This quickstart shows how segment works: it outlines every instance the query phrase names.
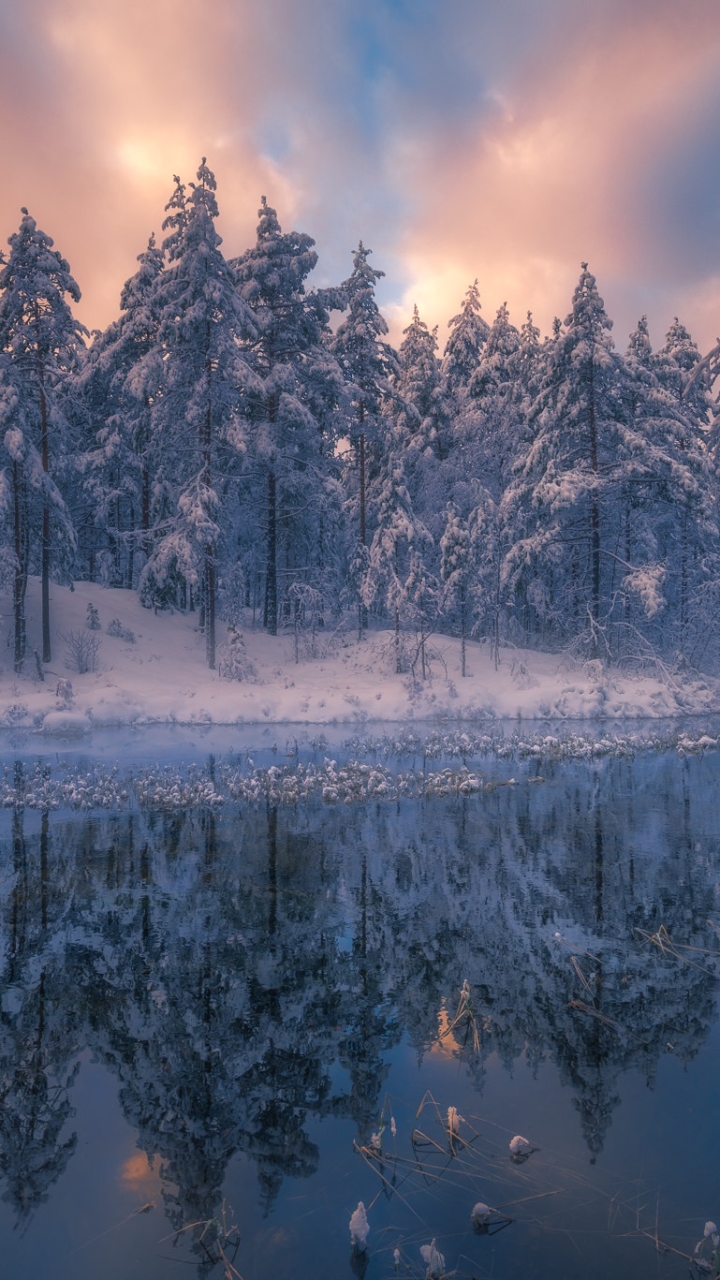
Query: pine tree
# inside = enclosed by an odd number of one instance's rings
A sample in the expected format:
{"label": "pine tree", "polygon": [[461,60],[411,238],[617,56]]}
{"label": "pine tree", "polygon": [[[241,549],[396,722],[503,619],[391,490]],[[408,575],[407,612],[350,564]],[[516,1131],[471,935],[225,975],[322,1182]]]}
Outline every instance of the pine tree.
{"label": "pine tree", "polygon": [[[159,279],[164,266],[163,254],[151,236],[146,250],[138,256],[139,270],[124,285],[120,299],[121,315],[103,333],[94,335],[81,381],[95,436],[85,458],[87,486],[91,496],[96,526],[103,532],[115,570],[114,581],[131,586],[151,551],[151,482],[162,462],[153,450],[152,413],[162,386],[163,360],[158,334],[159,322],[157,301]],[[90,580],[94,578],[96,551],[94,537],[87,553]]]}
{"label": "pine tree", "polygon": [[521,338],[515,326],[510,323],[507,305],[503,304],[499,309],[482,352],[479,363],[467,386],[466,415],[472,410],[472,419],[468,427],[476,454],[474,472],[497,503],[507,485],[522,437],[522,406],[516,394],[518,381]]}
{"label": "pine tree", "polygon": [[158,277],[154,297],[162,362],[162,386],[152,414],[152,428],[165,455],[173,458],[176,502],[169,529],[158,538],[140,579],[141,599],[149,605],[163,604],[183,590],[185,584],[199,591],[208,667],[214,670],[216,655],[216,607],[218,546],[221,536],[222,481],[225,468],[233,468],[246,447],[242,397],[253,384],[253,376],[239,346],[255,328],[249,309],[236,292],[234,274],[220,251],[221,240],[213,222],[218,215],[215,178],[203,159],[188,198],[178,178],[163,229],[170,229],[163,246],[169,263]]}
{"label": "pine tree", "polygon": [[[293,581],[300,580],[328,595],[327,574],[335,569],[336,526],[340,498],[334,456],[335,424],[342,383],[341,373],[329,348],[329,309],[341,306],[338,290],[306,290],[304,283],[318,261],[310,235],[296,232],[283,233],[275,212],[262,197],[256,245],[232,263],[239,294],[252,313],[256,337],[244,347],[255,376],[254,390],[249,402],[252,464],[264,477],[265,574],[264,627],[275,636],[281,603],[289,615],[293,606],[288,594]],[[278,580],[281,556],[284,561],[282,600]]]}
{"label": "pine tree", "polygon": [[57,556],[74,551],[75,534],[57,482],[68,461],[69,407],[73,376],[78,367],[85,329],[73,316],[68,300],[79,302],[80,292],[66,261],[54,247],[52,239],[39,229],[25,208],[19,230],[10,237],[11,254],[0,272],[0,351],[5,356],[0,426],[4,427],[12,485],[14,650],[15,670],[22,669],[26,645],[24,601],[30,564],[39,544],[42,609],[42,661],[52,660],[49,583],[53,547]]}
{"label": "pine tree", "polygon": [[368,453],[379,453],[388,430],[384,420],[385,408],[391,396],[390,381],[398,372],[397,356],[384,338],[389,329],[375,301],[375,286],[385,273],[370,266],[368,258],[371,251],[361,243],[353,255],[353,274],[340,288],[347,299],[348,316],[338,328],[331,346],[343,374],[349,408],[345,424],[358,472],[358,492],[357,501],[358,533],[351,559],[357,589],[359,628],[360,637],[367,626],[367,612],[359,590],[366,567],[369,539],[367,515],[368,471]]}
{"label": "pine tree", "polygon": [[642,484],[635,486],[634,502],[635,522],[650,545],[650,554],[657,563],[658,600],[667,611],[659,638],[666,647],[672,634],[679,652],[707,641],[715,631],[714,618],[708,608],[710,583],[717,579],[717,521],[711,475],[709,421],[711,398],[707,375],[702,371],[700,353],[687,331],[676,318],[659,353],[652,355],[644,317],[630,341],[627,362],[633,420],[645,436],[650,462]]}
{"label": "pine tree", "polygon": [[468,604],[474,567],[473,546],[468,525],[459,514],[453,505],[449,503],[445,529],[440,542],[441,558],[441,576],[445,586],[444,604],[446,609],[456,606],[459,612],[461,647],[461,676],[466,677],[466,649]]}
{"label": "pine tree", "polygon": [[401,457],[392,453],[387,459],[377,501],[376,527],[370,549],[369,564],[363,587],[364,601],[367,607],[376,601],[393,614],[395,631],[395,666],[398,673],[402,670],[401,624],[418,622],[424,635],[431,589],[424,563],[433,539],[413,509]]}
{"label": "pine tree", "polygon": [[471,378],[477,367],[489,333],[489,326],[480,314],[481,306],[476,278],[467,291],[460,313],[447,322],[451,332],[446,344],[442,364],[442,371],[447,391],[454,398],[457,412],[461,409],[464,396]]}
{"label": "pine tree", "polygon": [[437,327],[431,331],[421,319],[416,305],[411,323],[403,332],[404,338],[399,350],[399,374],[397,378],[397,388],[399,395],[399,410],[397,422],[398,439],[402,447],[420,455],[431,453],[441,460],[447,451],[447,415],[442,395],[440,369],[437,353]]}
{"label": "pine tree", "polygon": [[514,527],[506,572],[516,589],[522,582],[524,600],[553,630],[570,626],[573,631],[587,628],[590,652],[598,656],[603,612],[603,556],[612,537],[617,481],[628,439],[621,440],[624,415],[621,368],[610,334],[612,325],[587,264],[582,264],[582,272],[563,331],[557,327],[533,415],[534,440],[507,497],[506,514]]}

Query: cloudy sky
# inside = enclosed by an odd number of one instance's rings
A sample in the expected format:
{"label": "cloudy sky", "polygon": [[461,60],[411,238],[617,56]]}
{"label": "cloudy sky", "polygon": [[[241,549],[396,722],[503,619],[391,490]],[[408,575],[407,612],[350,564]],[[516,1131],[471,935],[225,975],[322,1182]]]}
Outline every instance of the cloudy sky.
{"label": "cloudy sky", "polygon": [[424,320],[439,325],[440,345],[469,283],[477,276],[486,319],[506,300],[518,326],[530,307],[544,333],[555,315],[566,316],[581,260],[590,261],[622,346],[640,314],[648,313],[655,346],[677,313],[705,351],[720,334],[720,0],[290,0],[0,0],[0,243],[17,227],[24,204],[67,257],[84,295],[79,314],[89,327],[102,327],[116,315],[120,288],[153,229],[158,235],[175,173],[190,181],[203,154],[216,173],[225,251],[232,257],[252,243],[261,193],[277,208],[283,227],[309,232],[318,243],[318,283],[334,283],[350,273],[351,251],[360,238],[373,249],[373,265],[387,272],[380,298],[397,337],[416,303]]}

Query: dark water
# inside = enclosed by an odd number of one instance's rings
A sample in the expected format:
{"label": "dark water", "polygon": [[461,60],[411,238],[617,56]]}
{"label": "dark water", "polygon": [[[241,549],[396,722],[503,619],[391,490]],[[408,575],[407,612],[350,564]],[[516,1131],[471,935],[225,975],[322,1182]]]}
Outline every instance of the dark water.
{"label": "dark water", "polygon": [[[476,1278],[685,1277],[706,1220],[720,1218],[717,962],[720,948],[720,755],[557,764],[545,778],[464,798],[97,815],[8,811],[0,817],[0,1274],[12,1276],[157,1280],[188,1275],[300,1278],[426,1276],[420,1248],[436,1239],[447,1273]],[[349,1218],[361,1199],[369,1212],[368,1258],[350,1258]],[[496,1208],[488,1231],[474,1233],[469,1216],[477,1200]],[[519,1133],[536,1148],[526,1161],[513,1161],[507,1145]],[[461,1113],[455,1137],[448,1132],[448,1106]]]}

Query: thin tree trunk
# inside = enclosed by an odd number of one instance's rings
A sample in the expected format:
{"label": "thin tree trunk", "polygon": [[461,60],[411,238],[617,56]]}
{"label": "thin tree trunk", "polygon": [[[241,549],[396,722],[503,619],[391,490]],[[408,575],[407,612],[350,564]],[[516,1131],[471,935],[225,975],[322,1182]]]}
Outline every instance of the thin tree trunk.
{"label": "thin tree trunk", "polygon": [[207,664],[211,670],[215,670],[216,660],[216,591],[214,549],[211,543],[205,546],[205,631]]}
{"label": "thin tree trunk", "polygon": [[461,677],[466,677],[466,594],[464,580],[461,584],[460,604],[461,616]]}
{"label": "thin tree trunk", "polygon": [[[203,583],[203,603],[206,658],[209,669],[214,670],[216,663],[216,592],[215,569],[215,548],[209,540],[204,546]],[[208,401],[204,420],[201,430],[202,457],[203,461],[203,484],[209,491],[211,483],[212,413],[212,364],[208,357],[207,364],[208,390]],[[207,339],[207,348],[210,349],[209,333]]]}
{"label": "thin tree trunk", "polygon": [[[263,625],[270,635],[277,636],[278,632],[278,501],[277,478],[271,466],[268,475],[268,534],[266,538],[265,607]],[[271,424],[277,420],[277,401],[271,395],[268,399],[268,420]]]}
{"label": "thin tree trunk", "polygon": [[25,596],[27,580],[27,559],[25,547],[20,489],[21,480],[18,462],[13,460],[14,534],[15,569],[13,587],[14,635],[14,669],[17,674],[21,672],[26,650]]}
{"label": "thin tree trunk", "polygon": [[[49,663],[52,659],[50,628],[49,576],[50,568],[50,508],[46,497],[44,497],[42,512],[41,582],[43,662]],[[40,373],[41,442],[41,459],[43,472],[47,475],[49,471],[49,450],[47,406],[44,385],[44,372],[41,366]]]}
{"label": "thin tree trunk", "polygon": [[[359,406],[360,433],[359,438],[359,481],[360,529],[360,540],[363,547],[367,546],[366,509],[366,439],[364,429],[364,403],[361,399]],[[359,639],[361,639],[368,626],[368,615],[366,606],[361,596],[359,600]]]}
{"label": "thin tree trunk", "polygon": [[[597,630],[600,614],[600,525],[599,502],[597,491],[594,487],[591,496],[591,556],[592,578],[591,616],[595,625],[592,643],[593,657],[597,657]],[[589,420],[590,437],[591,467],[595,477],[599,473],[594,380],[594,365],[591,354],[590,361]]]}
{"label": "thin tree trunk", "polygon": [[267,563],[264,625],[270,635],[277,636],[277,565],[276,560],[277,540],[276,481],[275,473],[271,469],[268,474],[267,545]]}

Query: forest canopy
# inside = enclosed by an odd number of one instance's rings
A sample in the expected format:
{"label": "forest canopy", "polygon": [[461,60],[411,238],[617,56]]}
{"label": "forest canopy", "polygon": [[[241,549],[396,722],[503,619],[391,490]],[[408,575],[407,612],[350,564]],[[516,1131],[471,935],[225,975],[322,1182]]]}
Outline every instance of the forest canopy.
{"label": "forest canopy", "polygon": [[543,337],[529,313],[518,327],[503,304],[494,317],[484,317],[478,280],[471,282],[442,341],[415,310],[395,351],[375,296],[382,273],[361,241],[336,288],[314,288],[309,281],[318,258],[310,235],[285,230],[263,196],[255,243],[234,259],[222,254],[215,177],[203,159],[192,184],[174,178],[159,245],[151,236],[121,294],[119,315],[104,332],[87,333],[72,312],[81,294],[65,259],[25,209],[0,266],[0,576],[12,596],[14,668],[21,673],[27,658],[25,599],[29,574],[42,578],[43,662],[51,661],[50,582],[94,581],[131,590],[152,610],[197,611],[209,668],[217,667],[217,622],[221,619],[242,660],[241,627],[251,621],[274,636],[282,627],[387,627],[394,632],[396,670],[403,670],[409,634],[424,665],[424,640],[437,630],[462,638],[473,636],[630,664],[656,660],[716,670],[720,653],[720,538],[718,524],[718,452],[720,344],[703,354],[677,317],[655,351],[643,315],[623,351],[613,341],[612,325],[589,265],[583,262],[566,317]]}

